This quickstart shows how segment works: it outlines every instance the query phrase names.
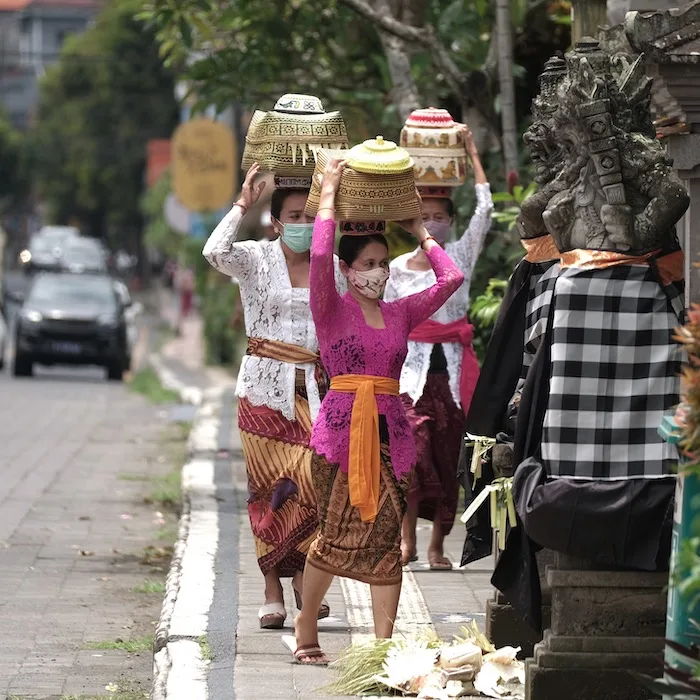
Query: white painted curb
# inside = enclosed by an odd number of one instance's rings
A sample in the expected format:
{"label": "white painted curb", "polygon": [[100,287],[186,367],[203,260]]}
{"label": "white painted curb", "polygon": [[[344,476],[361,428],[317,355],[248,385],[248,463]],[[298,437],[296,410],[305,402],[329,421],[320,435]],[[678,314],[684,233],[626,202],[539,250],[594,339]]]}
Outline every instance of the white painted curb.
{"label": "white painted curb", "polygon": [[190,459],[182,469],[182,509],[177,540],[166,583],[166,590],[160,618],[154,640],[154,677],[151,695],[151,700],[208,700],[207,663],[203,658],[199,641],[207,632],[209,610],[214,596],[215,564],[219,537],[218,506],[215,493],[213,454],[216,450],[220,422],[217,409],[221,404],[221,392],[207,392],[207,398],[198,411],[188,444]]}
{"label": "white painted curb", "polygon": [[162,384],[167,388],[178,393],[182,402],[197,406],[201,405],[203,397],[203,393],[201,389],[186,384],[179,379],[176,374],[167,367],[160,356],[155,353],[151,353],[148,358],[148,362],[157,374]]}

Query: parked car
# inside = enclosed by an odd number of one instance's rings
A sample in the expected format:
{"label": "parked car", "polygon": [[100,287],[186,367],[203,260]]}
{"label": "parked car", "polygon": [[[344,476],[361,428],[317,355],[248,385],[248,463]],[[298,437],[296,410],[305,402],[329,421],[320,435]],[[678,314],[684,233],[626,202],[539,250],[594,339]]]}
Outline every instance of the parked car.
{"label": "parked car", "polygon": [[20,253],[19,258],[25,272],[32,273],[42,270],[55,270],[60,269],[62,251],[68,241],[79,239],[81,234],[77,228],[70,226],[52,226],[43,227],[31,236],[28,247]]}
{"label": "parked car", "polygon": [[37,236],[35,236],[30,241],[28,248],[22,251],[19,257],[25,273],[30,274],[41,271],[59,270],[61,267],[61,262],[62,248],[59,242]]}
{"label": "parked car", "polygon": [[62,248],[60,258],[60,262],[62,269],[70,272],[79,273],[87,272],[96,273],[103,273],[107,272],[107,254],[101,243],[97,239],[83,237],[69,240],[65,242]]}
{"label": "parked car", "polygon": [[105,275],[58,273],[42,273],[35,278],[17,317],[14,369],[14,376],[32,376],[34,364],[58,365],[98,365],[105,367],[109,380],[121,380],[131,363],[128,344],[125,311],[111,278]]}
{"label": "parked car", "polygon": [[120,299],[124,313],[127,331],[127,340],[129,352],[129,357],[133,357],[133,353],[138,339],[139,332],[137,324],[137,318],[143,311],[143,305],[139,302],[133,302],[128,288],[126,284],[120,280],[114,280],[115,289]]}

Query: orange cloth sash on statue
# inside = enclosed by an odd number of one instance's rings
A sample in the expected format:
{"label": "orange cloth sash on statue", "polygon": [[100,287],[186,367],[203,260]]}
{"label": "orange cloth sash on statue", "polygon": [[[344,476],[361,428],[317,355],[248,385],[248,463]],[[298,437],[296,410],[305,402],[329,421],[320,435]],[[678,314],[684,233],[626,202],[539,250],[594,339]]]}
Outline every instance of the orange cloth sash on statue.
{"label": "orange cloth sash on statue", "polygon": [[355,394],[351,417],[348,468],[348,479],[350,503],[359,509],[362,522],[374,522],[378,509],[380,470],[380,451],[379,418],[376,394],[384,395],[399,396],[399,380],[378,376],[354,375],[339,375],[331,379],[330,390]]}
{"label": "orange cloth sash on statue", "polygon": [[521,243],[526,252],[525,260],[531,263],[536,263],[559,259],[561,254],[557,248],[551,235],[543,235],[535,238],[527,239],[521,239]]}

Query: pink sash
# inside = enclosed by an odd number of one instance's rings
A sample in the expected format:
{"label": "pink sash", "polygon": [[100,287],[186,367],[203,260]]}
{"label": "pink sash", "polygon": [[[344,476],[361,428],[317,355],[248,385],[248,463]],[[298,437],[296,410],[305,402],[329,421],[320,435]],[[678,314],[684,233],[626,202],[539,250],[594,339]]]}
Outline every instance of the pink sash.
{"label": "pink sash", "polygon": [[479,375],[479,364],[472,345],[474,329],[466,317],[453,322],[445,324],[429,319],[418,326],[409,334],[409,341],[429,343],[433,344],[440,343],[458,343],[462,345],[463,349],[460,383],[460,396],[461,408],[466,416]]}

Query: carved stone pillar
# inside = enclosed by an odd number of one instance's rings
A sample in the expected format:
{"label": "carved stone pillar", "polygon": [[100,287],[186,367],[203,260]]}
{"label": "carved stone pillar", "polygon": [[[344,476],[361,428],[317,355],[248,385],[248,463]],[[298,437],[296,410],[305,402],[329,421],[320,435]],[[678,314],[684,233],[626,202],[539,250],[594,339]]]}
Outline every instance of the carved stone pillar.
{"label": "carved stone pillar", "polygon": [[631,9],[639,11],[628,13],[625,22],[626,37],[634,50],[647,56],[647,73],[654,78],[654,107],[657,116],[676,117],[688,133],[679,133],[668,138],[668,150],[674,161],[674,165],[690,195],[690,207],[677,226],[678,234],[686,255],[686,303],[700,302],[700,272],[692,265],[700,260],[700,232],[696,223],[700,214],[700,4],[691,4],[672,10],[677,3],[670,0],[633,0]]}
{"label": "carved stone pillar", "polygon": [[630,670],[654,676],[661,675],[665,625],[667,573],[654,573],[631,571],[601,571],[582,561],[558,554],[556,560],[547,570],[547,581],[551,590],[551,623],[542,642],[536,645],[533,658],[526,661],[526,700],[548,700],[552,698],[565,698],[569,700],[590,700],[597,697],[612,700],[648,700],[652,695],[629,674]]}

